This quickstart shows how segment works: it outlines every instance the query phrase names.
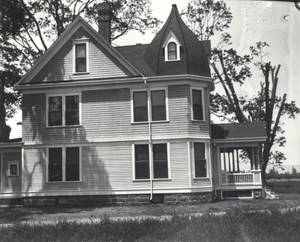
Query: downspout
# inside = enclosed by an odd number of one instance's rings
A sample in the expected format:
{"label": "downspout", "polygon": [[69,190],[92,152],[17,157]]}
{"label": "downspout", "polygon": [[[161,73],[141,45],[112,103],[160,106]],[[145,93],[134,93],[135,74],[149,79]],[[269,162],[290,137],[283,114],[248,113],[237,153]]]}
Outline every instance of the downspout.
{"label": "downspout", "polygon": [[148,130],[149,138],[148,136],[149,152],[149,160],[150,168],[149,166],[150,172],[150,201],[152,201],[153,197],[153,164],[152,139],[152,127],[151,123],[152,117],[151,106],[151,94],[149,85],[147,81],[147,77],[144,77],[143,79],[145,84],[147,88],[147,94],[148,118]]}

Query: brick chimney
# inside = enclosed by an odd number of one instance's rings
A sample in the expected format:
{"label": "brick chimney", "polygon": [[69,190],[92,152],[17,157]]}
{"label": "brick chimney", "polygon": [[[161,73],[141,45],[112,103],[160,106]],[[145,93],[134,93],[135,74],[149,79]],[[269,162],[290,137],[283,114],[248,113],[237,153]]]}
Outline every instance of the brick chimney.
{"label": "brick chimney", "polygon": [[111,28],[112,12],[110,4],[107,2],[103,2],[99,4],[98,11],[98,31],[101,37],[109,43],[111,44]]}

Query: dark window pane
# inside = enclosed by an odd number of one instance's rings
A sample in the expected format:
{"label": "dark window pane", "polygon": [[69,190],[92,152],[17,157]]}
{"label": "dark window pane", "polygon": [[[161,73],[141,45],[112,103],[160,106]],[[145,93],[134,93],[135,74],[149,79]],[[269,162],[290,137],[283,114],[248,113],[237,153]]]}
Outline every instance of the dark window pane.
{"label": "dark window pane", "polygon": [[76,54],[75,58],[76,60],[75,67],[75,71],[78,72],[86,72],[87,70],[87,66],[86,45],[85,43],[83,44],[76,44],[75,49]]}
{"label": "dark window pane", "polygon": [[205,155],[205,143],[194,143],[194,150],[195,168],[195,177],[207,177],[207,167]]}
{"label": "dark window pane", "polygon": [[148,117],[147,100],[147,92],[145,91],[141,92],[134,92],[133,95],[134,113],[134,122],[137,122],[148,121]]}
{"label": "dark window pane", "polygon": [[62,97],[60,96],[56,96],[58,97],[49,97],[49,102],[48,119],[48,125],[51,126],[61,126],[62,124]]}
{"label": "dark window pane", "polygon": [[177,47],[176,43],[172,42],[171,41],[168,45],[168,60],[177,60]]}
{"label": "dark window pane", "polygon": [[167,144],[154,144],[153,147],[153,158],[154,174],[154,178],[168,178],[168,167],[167,148]]}
{"label": "dark window pane", "polygon": [[202,91],[200,90],[192,90],[193,113],[193,119],[196,120],[203,120],[203,110],[202,95]]}
{"label": "dark window pane", "polygon": [[10,164],[10,175],[18,175],[18,165],[16,164]]}
{"label": "dark window pane", "polygon": [[62,148],[49,148],[49,155],[48,174],[48,180],[51,181],[62,181]]}
{"label": "dark window pane", "polygon": [[66,96],[66,125],[79,125],[79,96],[77,95],[75,96]]}
{"label": "dark window pane", "polygon": [[79,147],[67,147],[66,150],[66,181],[79,181],[80,179],[80,160]]}
{"label": "dark window pane", "polygon": [[164,90],[160,90],[158,91],[151,91],[151,95],[152,111],[152,119],[153,121],[166,120],[166,113],[165,96],[165,92]]}
{"label": "dark window pane", "polygon": [[135,178],[138,179],[149,179],[149,146],[147,145],[135,145]]}

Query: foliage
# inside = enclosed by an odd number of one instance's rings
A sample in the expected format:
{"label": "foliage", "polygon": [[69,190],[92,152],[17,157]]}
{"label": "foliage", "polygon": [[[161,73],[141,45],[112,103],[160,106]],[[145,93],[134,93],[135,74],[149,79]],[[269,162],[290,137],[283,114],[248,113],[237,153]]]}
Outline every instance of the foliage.
{"label": "foliage", "polygon": [[224,215],[219,215],[205,214],[202,216],[174,216],[170,219],[153,219],[147,218],[143,219],[113,220],[107,217],[103,217],[99,223],[93,222],[83,224],[74,222],[68,222],[61,220],[54,224],[16,224],[12,227],[4,227],[0,228],[1,238],[4,241],[101,241],[244,241],[246,237],[248,241],[297,241],[300,235],[298,227],[300,222],[300,211],[283,213],[276,211],[255,211],[248,212],[238,209],[234,209]]}
{"label": "foliage", "polygon": [[[280,65],[274,66],[269,61],[265,61],[267,54],[268,43],[262,41],[257,43],[249,48],[249,53],[241,55],[236,50],[231,47],[231,36],[225,32],[229,27],[233,17],[231,12],[224,1],[202,0],[194,0],[189,3],[186,11],[183,12],[187,17],[189,25],[200,40],[204,40],[219,36],[220,40],[220,44],[213,48],[211,61],[212,73],[216,85],[221,87],[210,96],[211,104],[211,113],[223,121],[244,123],[253,122],[264,122],[266,129],[267,139],[261,151],[262,166],[262,173],[264,182],[265,172],[268,164],[281,165],[282,161],[286,159],[283,153],[278,150],[274,151],[274,145],[281,147],[285,145],[286,141],[283,126],[282,117],[294,118],[300,111],[293,100],[288,103],[286,93],[279,97],[277,89],[279,78]],[[257,94],[252,97],[243,96],[238,94],[239,89],[249,83],[254,82],[253,73],[260,73],[261,81],[257,83],[258,89]]]}
{"label": "foliage", "polygon": [[[300,181],[293,181],[289,180],[291,181],[268,181],[268,185],[271,189],[273,191],[277,193],[290,194],[300,194]],[[281,176],[286,174],[279,174],[280,178]],[[280,179],[285,178],[286,178],[285,176]],[[299,174],[298,177],[299,178],[300,178]]]}
{"label": "foliage", "polygon": [[[98,19],[94,16],[103,0],[2,0],[0,8],[0,60],[3,64],[0,68],[0,142],[7,140],[7,132],[2,132],[7,129],[6,119],[12,117],[20,105],[20,97],[19,93],[13,91],[11,87],[19,80],[21,75],[25,73],[49,47],[63,32],[80,13],[92,24],[96,24]],[[111,8],[113,13],[112,24],[112,38],[116,39],[125,34],[130,30],[137,30],[144,34],[145,29],[157,27],[160,21],[153,17],[150,7],[151,3],[149,0],[104,0]]]}
{"label": "foliage", "polygon": [[280,173],[276,170],[274,169],[268,170],[270,171],[266,174],[266,178],[269,179],[279,179],[286,178],[284,179],[300,178],[300,172],[297,171],[295,167],[292,167],[292,169],[291,173],[289,172]]}

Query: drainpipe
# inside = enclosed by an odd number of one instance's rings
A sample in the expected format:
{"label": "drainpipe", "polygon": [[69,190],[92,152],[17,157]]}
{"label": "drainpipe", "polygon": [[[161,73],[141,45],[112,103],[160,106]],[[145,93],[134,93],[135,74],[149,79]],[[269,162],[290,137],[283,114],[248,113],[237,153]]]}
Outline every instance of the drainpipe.
{"label": "drainpipe", "polygon": [[148,141],[149,147],[149,151],[150,175],[150,201],[152,201],[153,197],[153,163],[152,138],[152,127],[151,122],[152,118],[151,105],[151,94],[148,82],[147,81],[147,77],[144,77],[143,79],[145,84],[147,88],[147,97],[148,115],[148,130],[149,136]]}

